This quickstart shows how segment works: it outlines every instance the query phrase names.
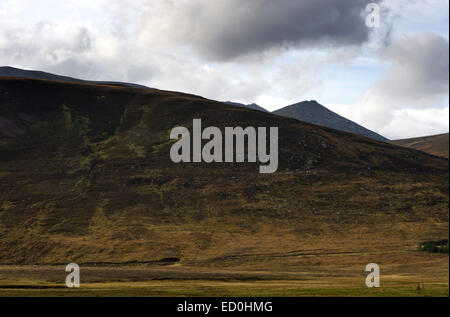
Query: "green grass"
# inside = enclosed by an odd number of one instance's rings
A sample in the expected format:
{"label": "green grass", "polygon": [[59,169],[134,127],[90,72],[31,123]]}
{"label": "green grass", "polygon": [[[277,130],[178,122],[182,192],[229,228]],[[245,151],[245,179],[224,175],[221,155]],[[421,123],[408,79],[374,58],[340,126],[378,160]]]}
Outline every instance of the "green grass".
{"label": "green grass", "polygon": [[139,297],[143,296],[156,297],[264,297],[292,297],[315,296],[325,297],[329,296],[340,297],[449,297],[449,291],[448,287],[442,286],[431,286],[429,288],[418,291],[413,285],[407,286],[371,288],[361,287],[357,287],[301,288],[288,288],[282,289],[269,287],[265,288],[256,286],[249,282],[245,285],[241,285],[237,287],[232,283],[228,286],[225,282],[215,286],[214,283],[197,283],[193,285],[186,281],[180,281],[178,285],[173,285],[173,281],[167,285],[149,286],[142,286],[124,285],[120,287],[104,285],[100,286],[92,285],[78,289],[58,288],[28,289],[24,288],[10,289],[0,289],[0,297],[4,296],[63,297],[69,296],[90,297]]}
{"label": "green grass", "polygon": [[442,240],[438,241],[429,241],[421,243],[419,247],[420,250],[423,251],[431,253],[449,253],[449,241],[447,240]]}

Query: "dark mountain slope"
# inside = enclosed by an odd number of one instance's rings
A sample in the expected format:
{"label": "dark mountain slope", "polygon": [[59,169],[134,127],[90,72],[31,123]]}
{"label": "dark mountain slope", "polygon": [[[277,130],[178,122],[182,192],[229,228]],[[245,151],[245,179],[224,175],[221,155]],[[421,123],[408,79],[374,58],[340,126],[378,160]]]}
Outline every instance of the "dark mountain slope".
{"label": "dark mountain slope", "polygon": [[[0,263],[64,263],[148,261],[177,256],[184,263],[214,263],[215,259],[244,254],[257,254],[314,248],[312,244],[320,241],[320,248],[336,248],[336,242],[358,235],[358,243],[367,243],[364,248],[385,243],[386,236],[413,243],[420,238],[441,236],[448,226],[448,160],[405,148],[263,112],[237,107],[187,94],[156,90],[23,79],[0,78]],[[174,164],[168,155],[173,141],[169,139],[170,130],[177,125],[192,127],[192,118],[201,118],[203,127],[250,126],[279,126],[279,170],[273,174],[259,174],[257,163],[192,163]]]}
{"label": "dark mountain slope", "polygon": [[311,101],[306,101],[291,105],[275,111],[273,113],[278,115],[297,119],[298,120],[347,132],[363,136],[380,141],[385,141],[389,140],[380,135],[361,126],[356,123],[333,112],[313,100]]}
{"label": "dark mountain slope", "polygon": [[420,137],[404,139],[390,141],[390,143],[422,151],[431,154],[444,157],[449,158],[449,133]]}

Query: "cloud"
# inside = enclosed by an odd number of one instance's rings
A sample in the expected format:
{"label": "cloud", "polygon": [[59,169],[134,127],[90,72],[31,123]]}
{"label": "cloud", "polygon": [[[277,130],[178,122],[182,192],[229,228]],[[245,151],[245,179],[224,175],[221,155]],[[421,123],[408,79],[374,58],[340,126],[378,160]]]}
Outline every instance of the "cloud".
{"label": "cloud", "polygon": [[392,67],[382,80],[380,80],[375,88],[377,94],[390,99],[393,107],[398,107],[400,103],[407,104],[412,107],[420,108],[429,106],[433,103],[437,103],[448,94],[449,86],[449,44],[447,40],[440,36],[430,33],[423,33],[417,35],[405,37],[397,40],[380,53],[381,58],[392,63]]}
{"label": "cloud", "polygon": [[[302,55],[296,48],[321,46],[326,42],[334,48],[325,55],[341,52],[359,53],[352,47],[367,40],[369,30],[364,24],[364,12],[366,0],[341,0],[338,6],[334,0],[300,1],[281,0],[276,2],[265,0],[244,2],[235,0],[206,1],[202,0],[156,1],[135,0],[124,2],[73,0],[62,3],[46,0],[38,8],[28,1],[8,1],[6,5],[0,4],[0,56],[2,64],[32,69],[37,69],[86,79],[130,81],[164,89],[185,91],[220,100],[235,100],[249,103],[260,99],[269,100],[275,98],[295,101],[307,92],[321,84],[322,59],[313,57],[322,47]],[[203,57],[210,53],[221,60],[214,63]],[[15,14],[9,16],[2,7]],[[238,58],[224,62],[224,58]]]}
{"label": "cloud", "polygon": [[[140,41],[138,34],[130,35],[125,32],[116,32],[117,25],[113,24],[110,30],[98,29],[95,25],[68,23],[49,21],[40,21],[26,26],[10,24],[4,24],[0,22],[0,60],[2,65],[8,65],[28,69],[34,69],[91,80],[113,80],[134,82],[162,89],[181,91],[197,94],[213,99],[240,101],[248,103],[255,102],[262,95],[284,95],[296,99],[317,84],[320,67],[311,65],[313,59],[283,51],[278,54],[264,58],[253,58],[237,63],[206,63],[192,54],[184,53],[182,47],[174,50],[169,47],[149,45],[144,41]],[[110,8],[117,13],[121,8]],[[127,17],[132,14],[127,12]]]}
{"label": "cloud", "polygon": [[392,116],[392,118],[388,125],[384,126],[381,130],[382,134],[388,136],[392,139],[399,139],[407,137],[415,137],[438,134],[449,131],[449,125],[448,121],[449,115],[449,107],[445,108],[413,109],[407,109],[395,110]]}
{"label": "cloud", "polygon": [[157,65],[157,61],[148,61],[146,52],[127,44],[127,40],[119,41],[111,36],[107,36],[102,30],[80,24],[48,21],[44,20],[26,25],[4,24],[0,21],[0,64],[30,69],[41,70],[86,79],[99,80],[148,81],[157,71],[153,65]]}
{"label": "cloud", "polygon": [[333,109],[357,122],[390,138],[396,138],[448,131],[449,64],[449,42],[441,36],[431,33],[422,33],[393,40],[388,47],[378,53],[378,58],[390,65],[383,77],[352,106],[330,105]]}
{"label": "cloud", "polygon": [[[362,122],[358,122],[361,114],[358,105],[328,104],[325,106],[345,117],[362,124],[366,127],[370,128],[384,136],[392,140],[412,137],[417,137],[443,133],[449,131],[449,124],[448,120],[449,114],[449,107],[439,108],[413,109],[399,109],[386,111],[384,114],[386,120],[381,120],[375,124],[374,122],[369,119]],[[363,115],[369,117],[369,114]]]}
{"label": "cloud", "polygon": [[269,0],[246,1],[236,0],[185,0],[171,1],[167,0],[158,2],[149,8],[143,23],[145,34],[149,41],[161,41],[167,43],[183,43],[210,60],[226,61],[251,54],[257,54],[279,48],[332,47],[358,46],[368,41],[371,30],[365,23],[365,8],[368,3],[380,1],[356,0],[279,0],[275,1]]}

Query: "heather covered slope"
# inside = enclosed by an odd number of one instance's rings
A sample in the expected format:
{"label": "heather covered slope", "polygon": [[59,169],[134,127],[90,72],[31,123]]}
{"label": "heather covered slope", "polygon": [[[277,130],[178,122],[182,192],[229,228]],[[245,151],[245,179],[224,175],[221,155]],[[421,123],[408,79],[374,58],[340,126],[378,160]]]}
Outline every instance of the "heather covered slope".
{"label": "heather covered slope", "polygon": [[404,139],[391,141],[391,143],[397,145],[415,149],[431,154],[438,156],[449,158],[449,133],[445,133],[436,135]]}
{"label": "heather covered slope", "polygon": [[298,119],[298,120],[318,125],[352,133],[381,141],[387,141],[386,138],[352,121],[337,114],[313,100],[311,101],[305,101],[282,108],[273,112],[275,114],[287,117]]}
{"label": "heather covered slope", "polygon": [[[412,245],[424,239],[448,237],[448,161],[421,152],[286,118],[175,92],[27,79],[0,78],[0,263],[41,263],[154,261],[169,257],[181,259],[183,263],[214,265],[237,261],[265,264],[283,255],[292,260],[296,250],[373,250],[380,247],[399,248],[407,244]],[[173,141],[169,140],[170,129],[179,125],[191,127],[193,118],[201,118],[203,126],[279,126],[279,172],[264,175],[258,173],[258,163],[213,164],[197,163],[174,164],[170,160],[169,151]]]}

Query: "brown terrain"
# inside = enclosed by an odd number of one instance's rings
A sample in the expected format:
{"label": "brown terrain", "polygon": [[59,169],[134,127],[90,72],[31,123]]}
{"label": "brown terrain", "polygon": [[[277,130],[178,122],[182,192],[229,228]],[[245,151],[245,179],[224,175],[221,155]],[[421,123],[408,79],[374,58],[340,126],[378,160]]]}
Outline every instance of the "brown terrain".
{"label": "brown terrain", "polygon": [[390,143],[422,151],[431,154],[438,156],[449,158],[449,133],[445,133],[441,134],[428,136],[412,138],[390,141]]}
{"label": "brown terrain", "polygon": [[[448,296],[448,253],[423,251],[418,247],[422,242],[448,239],[448,160],[419,151],[271,114],[226,104],[184,93],[106,85],[26,79],[0,78],[0,295],[56,296],[60,295],[231,296],[271,295],[296,296],[313,295],[356,296]],[[257,163],[172,163],[168,152],[175,141],[168,138],[171,128],[182,125],[191,129],[193,118],[202,118],[202,126],[216,126],[223,130],[227,126],[279,127],[279,168],[275,174],[259,174]],[[76,262],[81,266],[83,288],[71,291],[64,287],[64,264]],[[373,261],[381,266],[383,288],[372,290],[365,287],[365,265]]]}

